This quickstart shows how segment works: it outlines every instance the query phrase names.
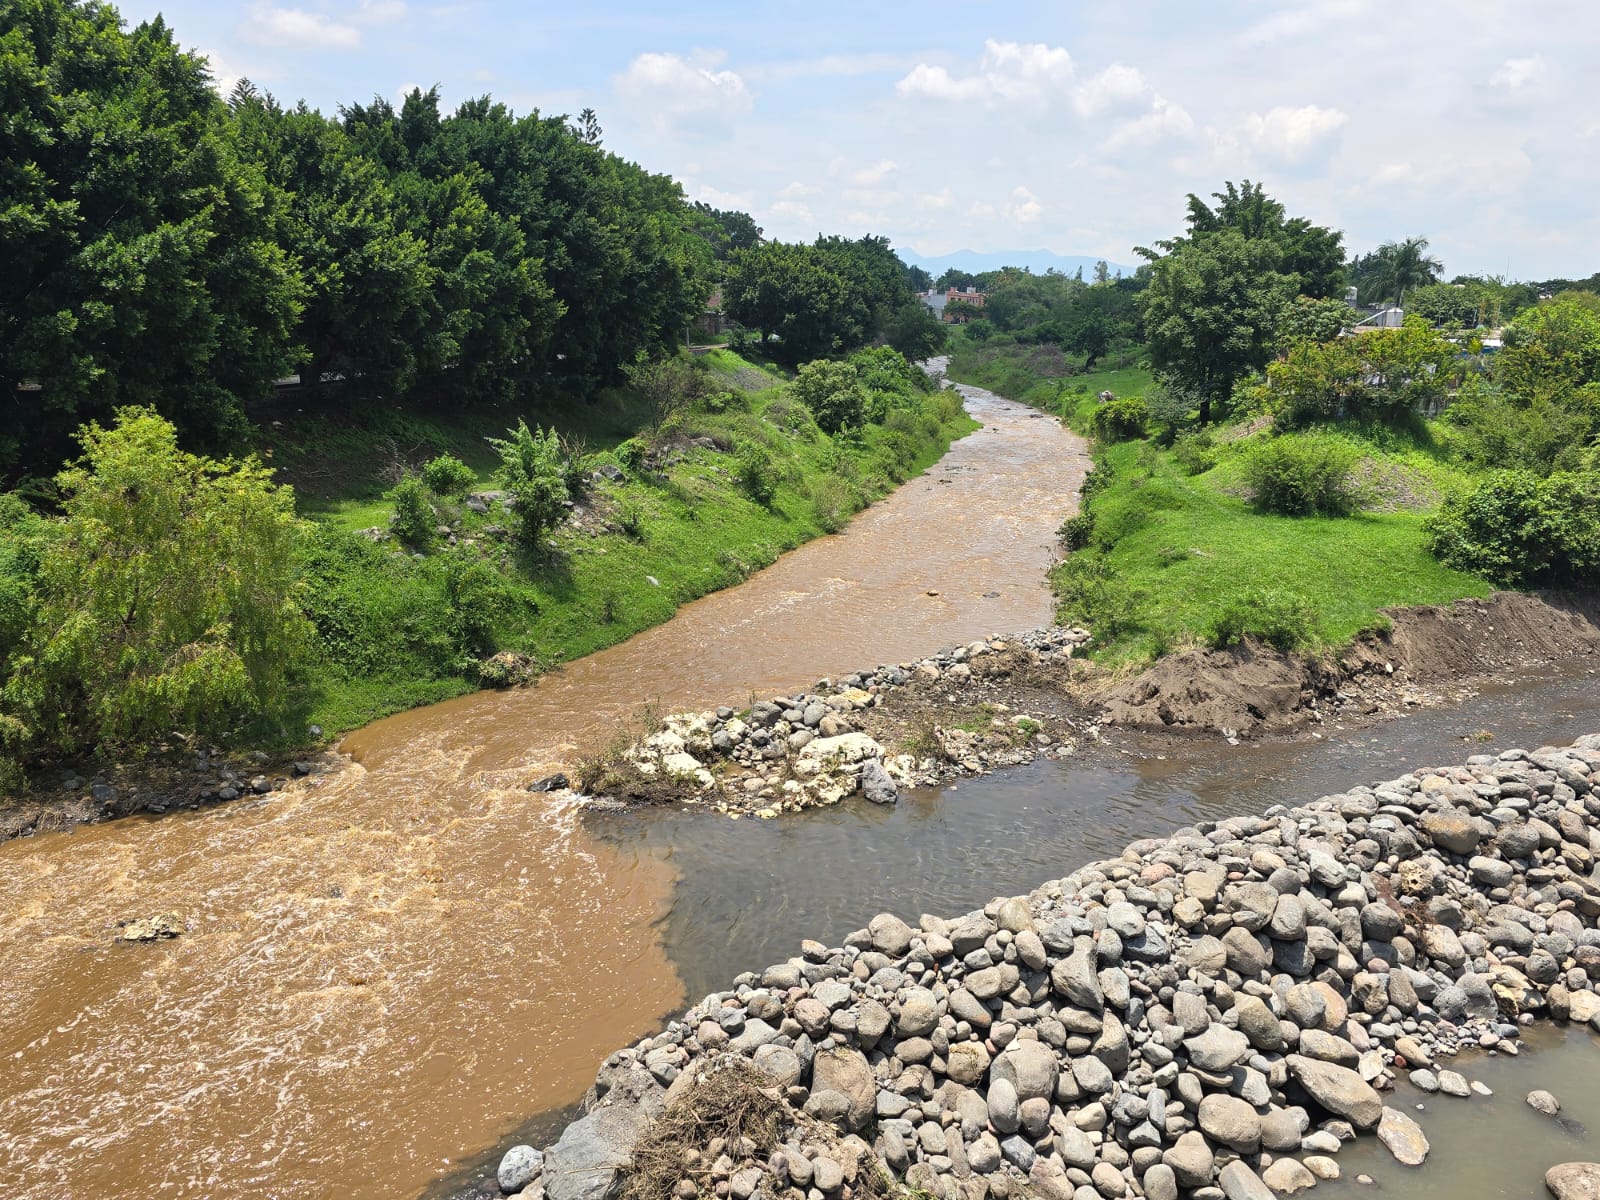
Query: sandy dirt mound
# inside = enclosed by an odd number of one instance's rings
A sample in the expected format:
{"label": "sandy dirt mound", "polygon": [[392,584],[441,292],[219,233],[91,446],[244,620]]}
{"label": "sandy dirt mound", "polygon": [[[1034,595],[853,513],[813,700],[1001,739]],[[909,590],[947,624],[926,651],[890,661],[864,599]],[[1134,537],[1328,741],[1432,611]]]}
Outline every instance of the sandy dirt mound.
{"label": "sandy dirt mound", "polygon": [[1387,671],[1387,663],[1417,682],[1460,679],[1600,652],[1600,605],[1593,596],[1547,595],[1499,592],[1483,600],[1463,600],[1449,606],[1425,606],[1388,611],[1394,626],[1388,633],[1361,640],[1343,657],[1347,676],[1373,670]]}
{"label": "sandy dirt mound", "polygon": [[1132,680],[1113,687],[1103,698],[1105,723],[1131,728],[1263,736],[1291,732],[1352,704],[1368,712],[1406,696],[1414,704],[1413,686],[1461,682],[1580,656],[1600,655],[1600,600],[1592,596],[1540,595],[1500,592],[1482,600],[1463,600],[1449,606],[1426,606],[1388,610],[1393,626],[1387,633],[1362,638],[1336,663],[1300,659],[1256,644],[1219,651],[1192,650],[1169,655]]}
{"label": "sandy dirt mound", "polygon": [[1179,731],[1263,734],[1292,730],[1307,721],[1316,706],[1326,670],[1262,646],[1248,644],[1224,650],[1189,650],[1168,655],[1134,679],[1114,687],[1105,698],[1103,720],[1122,727]]}

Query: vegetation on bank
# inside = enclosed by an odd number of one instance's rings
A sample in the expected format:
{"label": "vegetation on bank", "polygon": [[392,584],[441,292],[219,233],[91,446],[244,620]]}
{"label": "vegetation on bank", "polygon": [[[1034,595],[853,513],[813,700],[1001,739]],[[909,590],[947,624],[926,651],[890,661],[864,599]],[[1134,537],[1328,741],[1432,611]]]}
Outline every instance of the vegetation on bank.
{"label": "vegetation on bank", "polygon": [[[952,347],[950,374],[1053,412],[1096,443],[1096,464],[1084,489],[1084,509],[1061,529],[1068,556],[1052,573],[1062,619],[1091,626],[1098,656],[1113,663],[1141,663],[1185,645],[1227,646],[1251,636],[1290,651],[1336,647],[1382,622],[1381,608],[1452,601],[1500,586],[1591,586],[1600,572],[1600,296],[1571,286],[1541,300],[1536,290],[1487,280],[1444,286],[1423,238],[1390,244],[1350,265],[1350,274],[1382,299],[1411,296],[1420,303],[1400,327],[1350,334],[1356,314],[1329,296],[1342,276],[1326,269],[1340,238],[1289,217],[1253,184],[1219,193],[1215,210],[1191,197],[1188,234],[1161,244],[1138,302],[1148,346],[1122,349],[1123,370],[1094,372],[1035,330],[979,334],[969,324]],[[1485,353],[1483,320],[1513,312],[1498,353]]]}
{"label": "vegetation on bank", "polygon": [[[642,383],[615,397],[608,439],[593,418],[581,427],[542,427],[519,414],[514,429],[465,461],[450,452],[465,442],[457,411],[441,423],[415,412],[401,420],[410,444],[392,460],[387,491],[370,470],[357,470],[307,506],[316,519],[296,518],[292,493],[256,462],[219,462],[180,451],[172,425],[149,410],[122,409],[114,426],[84,431],[84,456],[60,475],[62,515],[47,520],[10,496],[0,508],[5,550],[0,556],[0,766],[15,784],[21,764],[89,750],[122,754],[185,738],[299,743],[313,723],[331,734],[405,707],[520,678],[621,640],[670,616],[678,604],[736,582],[813,536],[840,528],[849,516],[936,460],[975,423],[897,352],[884,346],[801,372],[816,377],[809,392],[726,351],[668,363],[653,407]],[[377,445],[349,427],[337,445],[366,466]],[[297,459],[281,427],[273,452],[305,470],[321,457]],[[545,506],[533,521],[524,498],[538,495]],[[803,395],[830,414],[822,429]]]}

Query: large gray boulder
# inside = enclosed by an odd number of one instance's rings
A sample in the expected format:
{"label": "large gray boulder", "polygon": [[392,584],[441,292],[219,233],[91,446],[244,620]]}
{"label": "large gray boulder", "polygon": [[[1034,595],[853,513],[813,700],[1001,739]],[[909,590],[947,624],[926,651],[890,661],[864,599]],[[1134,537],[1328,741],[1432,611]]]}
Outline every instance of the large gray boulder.
{"label": "large gray boulder", "polygon": [[1317,1104],[1333,1115],[1343,1117],[1359,1129],[1371,1129],[1379,1123],[1384,1109],[1381,1097],[1355,1070],[1299,1055],[1291,1055],[1286,1059],[1290,1074]]}
{"label": "large gray boulder", "polygon": [[556,1144],[547,1150],[544,1161],[543,1182],[547,1200],[612,1200],[619,1188],[619,1171],[631,1163],[633,1149],[651,1120],[633,1103],[599,1107],[567,1127]]}
{"label": "large gray boulder", "polygon": [[1588,1162],[1570,1162],[1552,1166],[1545,1174],[1545,1187],[1557,1200],[1593,1200],[1600,1195],[1600,1163]]}

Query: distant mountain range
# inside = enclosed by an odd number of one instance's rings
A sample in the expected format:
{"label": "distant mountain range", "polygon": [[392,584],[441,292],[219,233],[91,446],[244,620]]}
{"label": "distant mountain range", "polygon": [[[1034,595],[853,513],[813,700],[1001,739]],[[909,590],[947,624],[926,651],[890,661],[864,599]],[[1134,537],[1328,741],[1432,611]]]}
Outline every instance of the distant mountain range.
{"label": "distant mountain range", "polygon": [[[1009,267],[1027,268],[1037,275],[1053,270],[1071,275],[1081,268],[1086,279],[1091,279],[1095,264],[1100,260],[1093,256],[1060,255],[1046,250],[981,252],[963,250],[941,256],[926,256],[909,249],[898,249],[899,256],[910,265],[920,266],[936,278],[951,267],[974,274]],[[1115,276],[1119,270],[1125,275],[1133,274],[1136,267],[1107,260],[1110,271]]]}

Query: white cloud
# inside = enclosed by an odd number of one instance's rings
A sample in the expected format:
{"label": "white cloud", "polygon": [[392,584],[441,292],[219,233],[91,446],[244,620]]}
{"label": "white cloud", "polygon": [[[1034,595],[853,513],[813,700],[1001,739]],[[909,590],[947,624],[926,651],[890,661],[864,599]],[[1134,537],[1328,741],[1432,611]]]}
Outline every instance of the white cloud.
{"label": "white cloud", "polygon": [[407,14],[407,4],[402,0],[361,0],[358,11],[353,18],[364,24],[389,24],[400,20]]}
{"label": "white cloud", "polygon": [[212,77],[212,88],[220,95],[226,98],[233,88],[246,73],[231,62],[220,52],[211,49],[200,48],[195,52],[207,60],[209,71]]}
{"label": "white cloud", "polygon": [[882,159],[876,163],[853,172],[850,176],[851,182],[864,187],[873,187],[882,183],[898,170],[898,165],[891,159]]}
{"label": "white cloud", "polygon": [[1535,55],[1530,57],[1507,58],[1491,77],[1490,82],[1492,86],[1510,93],[1518,93],[1538,85],[1545,77],[1547,68],[1542,56]]}
{"label": "white cloud", "polygon": [[768,211],[773,215],[782,218],[786,218],[793,222],[809,224],[816,220],[810,207],[804,203],[792,200],[779,200],[771,205]]}
{"label": "white cloud", "polygon": [[1093,77],[1085,81],[1074,90],[1074,105],[1081,116],[1090,117],[1109,112],[1125,111],[1144,104],[1149,88],[1143,75],[1138,69],[1118,63],[1106,68]]}
{"label": "white cloud", "polygon": [[1243,130],[1245,141],[1264,158],[1285,164],[1298,164],[1321,151],[1348,121],[1348,115],[1339,109],[1308,105],[1296,108],[1276,107],[1263,114],[1251,114],[1244,119]]}
{"label": "white cloud", "polygon": [[748,111],[752,104],[752,97],[742,77],[732,70],[715,69],[715,58],[708,56],[692,61],[674,53],[645,53],[638,55],[614,82],[619,96],[637,109],[637,116],[659,123],[670,123],[673,118],[734,115]]}
{"label": "white cloud", "polygon": [[1043,214],[1044,208],[1032,191],[1024,186],[1018,186],[1013,190],[1010,202],[1006,208],[1006,214],[1011,220],[1020,225],[1030,225],[1036,223]]}
{"label": "white cloud", "polygon": [[689,185],[686,181],[684,185],[686,194],[691,201],[701,201],[718,210],[749,211],[751,207],[751,198],[743,193],[730,193],[705,184]]}
{"label": "white cloud", "polygon": [[1191,137],[1195,129],[1195,121],[1183,107],[1157,95],[1152,98],[1150,111],[1119,126],[1104,141],[1102,149],[1108,152],[1117,153],[1130,150],[1141,150]]}
{"label": "white cloud", "polygon": [[1320,32],[1331,25],[1361,17],[1370,6],[1368,0],[1301,0],[1286,10],[1272,15],[1247,28],[1239,38],[1244,45],[1262,45],[1297,38]]}
{"label": "white cloud", "polygon": [[780,199],[795,199],[820,193],[822,189],[818,186],[800,181],[793,181],[781,188],[777,194]]}
{"label": "white cloud", "polygon": [[337,23],[325,15],[297,8],[280,8],[264,1],[251,4],[240,34],[247,40],[258,44],[294,47],[298,50],[317,49],[354,49],[361,44],[361,33],[355,26]]}
{"label": "white cloud", "polygon": [[989,39],[975,73],[958,77],[942,66],[920,63],[896,84],[896,91],[903,96],[976,103],[992,108],[1025,101],[1046,107],[1052,99],[1067,93],[1075,77],[1074,63],[1067,49],[1038,43],[1022,43]]}

